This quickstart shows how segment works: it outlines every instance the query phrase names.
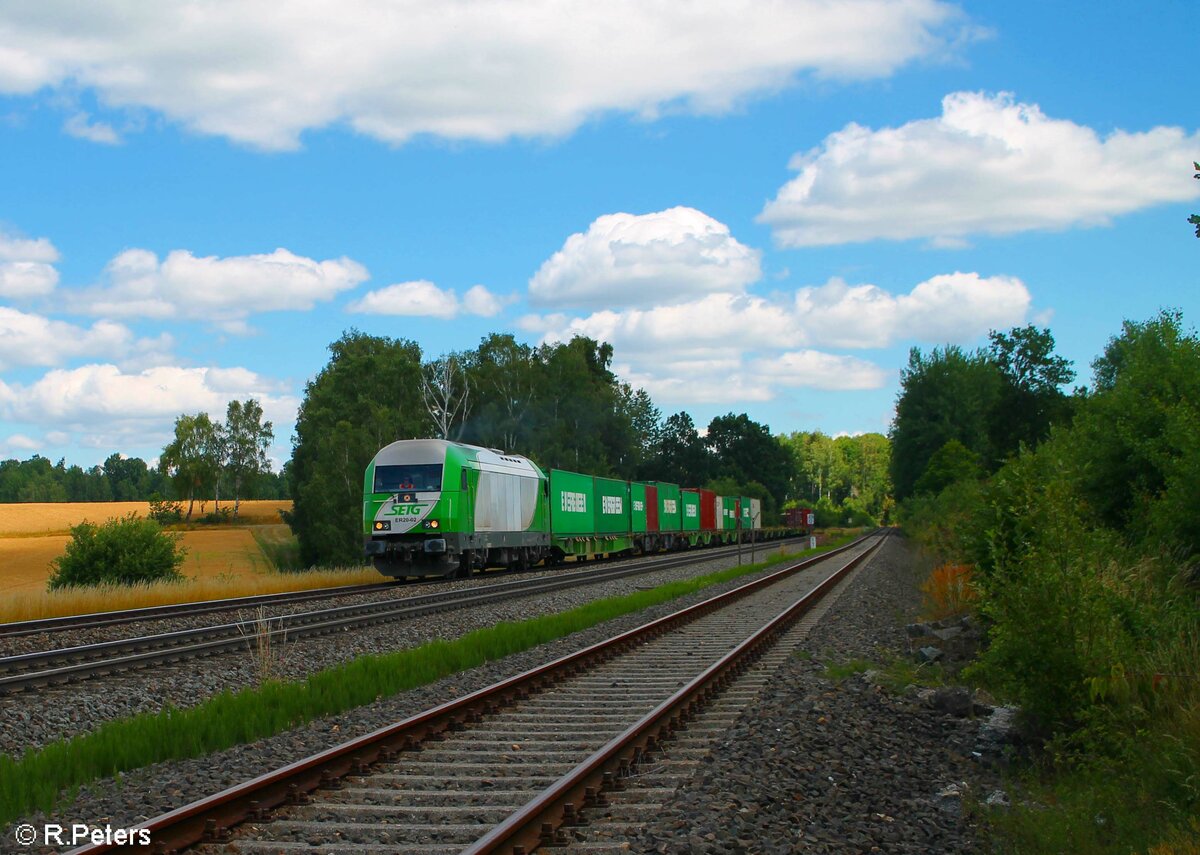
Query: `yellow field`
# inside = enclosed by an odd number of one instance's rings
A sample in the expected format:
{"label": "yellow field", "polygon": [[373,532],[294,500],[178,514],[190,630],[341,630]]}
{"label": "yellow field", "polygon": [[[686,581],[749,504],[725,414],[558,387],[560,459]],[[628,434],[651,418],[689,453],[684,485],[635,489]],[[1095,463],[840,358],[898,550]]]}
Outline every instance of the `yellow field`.
{"label": "yellow field", "polygon": [[[0,504],[0,536],[60,533],[67,533],[72,526],[86,520],[95,523],[101,523],[110,518],[123,516],[131,512],[144,516],[148,511],[148,502],[99,502],[95,503],[18,503]],[[279,509],[291,510],[291,500],[244,500],[240,503],[239,520],[242,524],[275,524],[280,522]],[[203,505],[197,501],[193,510],[193,519],[214,508],[210,500]],[[222,507],[232,508],[232,502],[222,501]],[[185,514],[188,503],[182,502]]]}
{"label": "yellow field", "polygon": [[[13,504],[0,504],[0,622],[200,600],[385,581],[383,576],[368,568],[298,573],[278,573],[254,536],[274,545],[292,540],[291,530],[280,522],[278,510],[291,508],[291,501],[259,500],[242,502],[238,525],[208,526],[180,531],[187,553],[181,570],[188,579],[187,583],[47,592],[46,586],[52,570],[51,561],[65,552],[70,527],[86,520],[97,523],[133,512],[145,516],[149,505],[141,502]],[[202,513],[198,501],[194,516]]]}

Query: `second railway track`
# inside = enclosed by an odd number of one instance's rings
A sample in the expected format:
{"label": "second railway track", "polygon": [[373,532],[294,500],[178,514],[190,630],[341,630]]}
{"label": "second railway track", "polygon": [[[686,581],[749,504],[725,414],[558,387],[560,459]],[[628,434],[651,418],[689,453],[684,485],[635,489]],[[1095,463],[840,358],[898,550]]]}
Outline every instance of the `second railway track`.
{"label": "second railway track", "polygon": [[[221,845],[221,851],[367,853],[531,852],[541,844],[573,844],[591,851],[621,851],[625,826],[651,810],[674,780],[691,770],[706,739],[712,739],[735,712],[736,702],[765,682],[765,668],[751,668],[761,657],[787,655],[790,639],[771,652],[804,612],[878,546],[878,539],[844,548],[842,558],[816,557],[561,659],[195,803],[146,823],[155,841],[143,851],[171,852],[204,840]],[[229,827],[245,821],[233,839],[227,839]],[[652,786],[634,792],[635,780],[648,781]],[[109,851],[110,847],[92,847],[80,852]],[[738,681],[749,671],[751,686]],[[814,574],[796,572],[820,565]]]}
{"label": "second railway track", "polygon": [[370,602],[364,602],[318,610],[231,622],[223,624],[0,657],[0,695],[57,685],[188,659],[247,649],[265,635],[269,643],[276,644],[398,620],[528,596],[662,570],[737,552],[735,546],[662,557],[610,567],[596,565],[584,570],[559,572],[532,579],[514,579],[480,586],[444,590],[428,594]]}

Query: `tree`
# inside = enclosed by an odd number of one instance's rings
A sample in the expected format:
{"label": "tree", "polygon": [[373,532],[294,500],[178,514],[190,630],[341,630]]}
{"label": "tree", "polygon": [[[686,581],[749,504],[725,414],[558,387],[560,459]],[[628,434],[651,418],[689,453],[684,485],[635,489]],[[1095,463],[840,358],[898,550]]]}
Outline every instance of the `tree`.
{"label": "tree", "polygon": [[691,416],[682,411],[667,418],[660,429],[652,446],[652,454],[641,474],[641,478],[685,485],[697,485],[710,481],[712,469],[711,455],[704,439],[700,437]]}
{"label": "tree", "polygon": [[1189,554],[1200,552],[1200,516],[1195,513],[1195,485],[1200,482],[1200,340],[1194,331],[1186,331],[1179,311],[1164,311],[1148,322],[1124,322],[1122,334],[1110,340],[1102,356],[1093,362],[1095,388],[1082,399],[1071,433],[1071,446],[1080,461],[1077,468],[1080,487],[1088,507],[1094,510],[1103,525],[1117,530],[1133,540],[1156,539]]}
{"label": "tree", "polygon": [[67,587],[107,584],[131,585],[159,581],[182,581],[183,575],[179,569],[187,552],[179,545],[182,536],[165,533],[155,521],[131,513],[124,517],[110,520],[99,526],[86,521],[71,528],[71,539],[67,544],[64,554],[51,562],[53,570],[47,586],[51,590]]}
{"label": "tree", "polygon": [[[1196,229],[1196,237],[1200,239],[1200,215],[1191,215],[1188,220]],[[1194,162],[1193,165],[1194,169],[1198,171],[1192,176],[1196,179],[1200,180],[1200,162]]]}
{"label": "tree", "polygon": [[422,404],[420,387],[421,351],[416,342],[368,335],[352,329],[330,345],[331,360],[307,386],[297,419],[290,476],[294,506],[291,523],[299,541],[303,565],[358,565],[362,563],[361,512],[363,472],[378,449],[398,439],[428,436],[432,424]]}
{"label": "tree", "polygon": [[740,483],[755,481],[762,483],[776,502],[781,502],[786,495],[788,487],[794,480],[791,456],[772,435],[768,426],[751,420],[746,414],[729,414],[715,418],[710,422],[705,440],[712,453],[715,477],[730,477]]}
{"label": "tree", "polygon": [[952,484],[962,481],[979,479],[983,474],[977,455],[955,439],[951,439],[931,456],[929,463],[914,485],[914,493],[935,495]]}
{"label": "tree", "polygon": [[462,432],[462,423],[468,417],[470,410],[470,386],[460,355],[452,354],[423,364],[421,376],[421,392],[424,405],[434,427],[434,434],[443,439],[450,439],[452,431],[459,437]]}
{"label": "tree", "polygon": [[1055,342],[1049,330],[1028,325],[1005,333],[991,331],[989,355],[1000,371],[1004,381],[1000,386],[990,417],[992,449],[997,461],[1014,453],[1023,444],[1032,448],[1047,437],[1052,424],[1067,422],[1071,408],[1070,399],[1061,391],[1061,387],[1072,381],[1076,375],[1069,360],[1053,354]]}
{"label": "tree", "polygon": [[170,474],[180,496],[186,495],[189,503],[187,517],[191,518],[197,493],[205,498],[210,490],[215,490],[221,461],[214,455],[219,446],[218,426],[213,424],[207,413],[199,413],[195,415],[181,415],[175,422],[175,437],[164,449],[160,459],[160,467]]}
{"label": "tree", "polygon": [[266,452],[274,438],[272,422],[262,422],[263,410],[258,401],[252,398],[243,403],[235,400],[228,403],[224,431],[224,443],[226,458],[225,468],[233,479],[234,507],[234,517],[239,514],[242,487],[258,476],[271,472]]}
{"label": "tree", "polygon": [[912,495],[917,480],[927,467],[933,454],[951,440],[956,440],[990,465],[993,459],[990,424],[1004,381],[1002,373],[986,351],[967,352],[956,346],[934,349],[927,357],[917,348],[911,349],[908,365],[901,375],[901,385],[890,435],[892,446],[891,473],[897,501]]}
{"label": "tree", "polygon": [[533,348],[517,342],[511,334],[491,334],[482,340],[474,354],[465,354],[467,380],[475,395],[474,418],[466,420],[461,435],[465,441],[487,447],[496,447],[529,454],[533,451],[529,446],[530,426],[527,416],[537,389],[538,362]]}

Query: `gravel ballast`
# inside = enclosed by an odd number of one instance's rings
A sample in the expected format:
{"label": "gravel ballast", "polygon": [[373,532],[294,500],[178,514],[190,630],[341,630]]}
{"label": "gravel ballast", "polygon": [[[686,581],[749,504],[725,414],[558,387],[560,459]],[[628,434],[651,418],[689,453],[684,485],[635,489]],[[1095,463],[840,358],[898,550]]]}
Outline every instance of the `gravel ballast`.
{"label": "gravel ballast", "polygon": [[[995,774],[972,755],[982,720],[955,717],[926,706],[913,693],[891,694],[859,674],[837,682],[825,677],[825,666],[857,658],[877,660],[906,649],[904,627],[920,609],[913,557],[904,541],[891,537],[810,633],[803,652],[791,658],[723,740],[630,847],[633,852],[978,852],[973,824],[965,803],[986,797],[996,786]],[[203,758],[163,763],[83,788],[74,802],[51,815],[23,819],[39,828],[45,822],[82,822],[124,828],[203,796],[492,683],[739,584],[743,579],[618,619],[543,646],[289,732]],[[0,838],[0,852],[61,851],[15,846],[13,823]],[[624,582],[631,588],[651,584],[645,577]],[[601,595],[596,586],[585,590],[583,601]],[[537,614],[525,600],[521,616]],[[431,618],[444,626],[450,614]]]}
{"label": "gravel ballast", "polygon": [[[746,576],[603,624],[538,647],[340,715],[323,718],[286,733],[201,758],[165,762],[81,788],[75,801],[49,816],[38,814],[9,825],[0,838],[0,852],[62,851],[66,849],[16,847],[13,830],[23,822],[40,828],[46,823],[69,825],[74,822],[128,827],[262,773],[266,769],[274,769],[547,662],[744,583],[755,576]],[[583,602],[711,572],[736,564],[736,556],[718,561],[554,593],[499,606],[505,613],[499,618],[491,609],[450,613],[375,628],[392,632],[413,631],[414,624],[429,622],[418,642],[434,636],[451,637],[505,618],[520,619],[570,608]],[[39,693],[36,714],[44,719],[56,713]],[[290,655],[288,661],[306,674],[304,657]],[[194,680],[204,680],[204,668],[190,667]],[[87,684],[80,685],[62,693],[80,692]],[[394,648],[380,646],[364,653]],[[460,625],[459,633],[450,631],[452,625]],[[3,711],[5,725],[11,712]],[[317,639],[332,645],[332,638]]]}
{"label": "gravel ballast", "polygon": [[915,692],[891,694],[862,673],[838,681],[825,676],[826,666],[861,659],[876,661],[907,652],[904,627],[921,609],[913,554],[903,539],[891,538],[810,633],[802,650],[794,655],[663,810],[632,844],[632,851],[667,853],[843,853],[858,852],[913,853],[980,852],[967,802],[985,799],[998,785],[995,772],[981,764],[973,752],[983,719],[958,718],[922,703]]}
{"label": "gravel ballast", "polygon": [[[570,609],[597,599],[631,593],[636,590],[703,575],[737,565],[736,553],[705,559],[701,552],[694,564],[546,593],[524,596],[480,607],[459,608],[431,615],[368,626],[337,634],[302,638],[286,645],[275,645],[267,657],[253,650],[253,631],[247,628],[247,645],[241,650],[28,692],[0,696],[0,753],[15,755],[65,736],[89,732],[105,721],[163,709],[167,704],[180,708],[191,707],[224,690],[234,691],[259,684],[264,667],[275,680],[300,680],[313,673],[366,654],[388,652],[412,647],[436,638],[451,639],[504,620],[516,621]],[[760,560],[768,554],[762,546],[757,553]]]}

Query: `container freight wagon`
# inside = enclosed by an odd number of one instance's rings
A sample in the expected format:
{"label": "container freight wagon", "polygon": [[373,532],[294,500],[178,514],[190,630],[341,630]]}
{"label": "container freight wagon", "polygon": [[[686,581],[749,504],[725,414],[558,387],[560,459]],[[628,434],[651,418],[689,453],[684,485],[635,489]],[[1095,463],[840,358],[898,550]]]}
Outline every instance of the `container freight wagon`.
{"label": "container freight wagon", "polygon": [[809,534],[815,525],[815,514],[813,510],[808,508],[793,507],[784,510],[784,527],[800,534]]}
{"label": "container freight wagon", "polygon": [[694,547],[701,544],[700,527],[700,496],[697,490],[689,488],[682,488],[681,493],[682,519],[682,535],[688,546]]}
{"label": "container freight wagon", "polygon": [[469,575],[472,569],[493,566],[527,566],[551,555],[546,475],[529,459],[442,439],[396,441],[379,450],[364,471],[363,525],[364,551],[380,572],[391,577]]}
{"label": "container freight wagon", "polygon": [[596,477],[594,481],[595,485],[595,523],[596,539],[594,552],[599,553],[614,553],[630,551],[634,548],[634,539],[631,514],[631,486],[629,482],[608,478]]}
{"label": "container freight wagon", "polygon": [[720,497],[721,514],[720,527],[725,533],[723,537],[725,542],[734,542],[739,528],[740,500],[736,497]]}
{"label": "container freight wagon", "polygon": [[686,542],[683,536],[683,507],[680,486],[662,482],[648,482],[648,486],[654,486],[657,496],[658,516],[659,548],[669,550],[682,548]]}

